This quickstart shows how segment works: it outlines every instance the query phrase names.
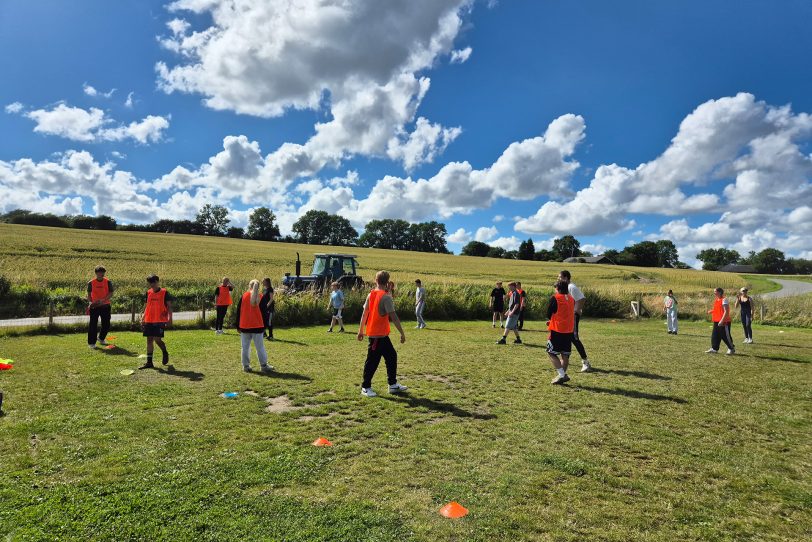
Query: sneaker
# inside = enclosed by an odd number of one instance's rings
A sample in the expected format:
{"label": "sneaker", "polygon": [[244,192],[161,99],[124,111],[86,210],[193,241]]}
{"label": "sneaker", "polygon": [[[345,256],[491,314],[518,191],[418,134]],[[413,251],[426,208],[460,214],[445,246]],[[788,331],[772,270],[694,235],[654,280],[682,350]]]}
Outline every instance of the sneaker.
{"label": "sneaker", "polygon": [[138,368],[139,370],[150,369],[154,368],[153,362],[149,361],[147,362]]}
{"label": "sneaker", "polygon": [[327,333],[333,333],[333,329],[331,328],[327,330]]}
{"label": "sneaker", "polygon": [[523,344],[521,339],[519,338],[518,338],[513,341],[513,344]]}
{"label": "sneaker", "polygon": [[243,366],[243,371],[247,373],[251,373],[252,372],[252,368],[249,366]]}
{"label": "sneaker", "polygon": [[569,377],[566,373],[564,376],[556,375],[556,376],[551,382],[551,384],[556,385],[561,385],[569,381],[570,379]]}
{"label": "sneaker", "polygon": [[94,343],[95,344],[89,344],[88,347],[90,349],[96,349],[97,347],[98,346]]}
{"label": "sneaker", "polygon": [[169,356],[168,352],[164,351],[162,357],[162,365],[166,366],[169,362]]}
{"label": "sneaker", "polygon": [[502,338],[495,343],[499,345],[505,345],[506,343],[507,345],[506,340],[504,337]]}
{"label": "sneaker", "polygon": [[582,367],[580,372],[584,373],[592,371],[591,370],[591,365],[589,361],[587,360],[583,360],[582,363]]}
{"label": "sneaker", "polygon": [[727,349],[726,354],[727,355],[734,355],[735,353],[735,349]]}
{"label": "sneaker", "polygon": [[337,332],[341,333],[345,333],[345,329],[343,327]]}
{"label": "sneaker", "polygon": [[715,354],[719,352],[715,349],[711,348],[707,350],[706,349],[705,353],[710,354]]}
{"label": "sneaker", "polygon": [[420,325],[416,325],[414,329],[421,329],[421,326]]}
{"label": "sneaker", "polygon": [[273,372],[274,368],[274,367],[269,365],[265,365],[261,367],[261,372],[265,374],[269,374]]}
{"label": "sneaker", "polygon": [[105,340],[99,340],[97,344],[104,346],[106,346],[110,344]]}
{"label": "sneaker", "polygon": [[376,397],[377,393],[371,388],[363,388],[362,386],[361,390],[361,394],[362,396],[371,397]]}
{"label": "sneaker", "polygon": [[492,328],[494,328],[495,330],[496,325],[494,324],[496,323],[492,324]]}
{"label": "sneaker", "polygon": [[403,385],[398,382],[394,384],[389,386],[389,393],[400,393],[405,391],[409,388],[408,387]]}

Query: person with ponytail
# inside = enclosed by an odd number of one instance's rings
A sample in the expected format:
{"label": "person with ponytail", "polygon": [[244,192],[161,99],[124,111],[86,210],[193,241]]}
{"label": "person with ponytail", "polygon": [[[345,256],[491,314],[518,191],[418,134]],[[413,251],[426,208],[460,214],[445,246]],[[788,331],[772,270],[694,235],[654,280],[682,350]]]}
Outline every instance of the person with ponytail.
{"label": "person with ponytail", "polygon": [[251,372],[250,361],[250,346],[253,341],[256,350],[262,373],[270,373],[274,368],[267,363],[267,355],[263,339],[265,328],[264,318],[260,306],[260,282],[253,278],[249,283],[248,290],[242,294],[238,302],[236,312],[237,320],[236,325],[241,337],[241,359],[244,372]]}

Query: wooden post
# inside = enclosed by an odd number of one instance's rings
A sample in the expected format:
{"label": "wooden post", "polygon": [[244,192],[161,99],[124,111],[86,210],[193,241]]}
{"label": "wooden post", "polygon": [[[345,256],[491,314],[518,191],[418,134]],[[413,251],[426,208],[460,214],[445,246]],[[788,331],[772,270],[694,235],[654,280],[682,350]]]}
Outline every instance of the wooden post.
{"label": "wooden post", "polygon": [[205,301],[203,301],[201,302],[202,308],[202,319],[205,325],[206,319],[206,306]]}
{"label": "wooden post", "polygon": [[761,323],[763,323],[765,315],[765,305],[763,301],[762,302],[760,305],[760,319]]}
{"label": "wooden post", "polygon": [[135,299],[131,299],[131,322],[134,326],[135,322],[136,304]]}
{"label": "wooden post", "polygon": [[48,322],[49,327],[52,327],[54,322],[53,323],[54,315],[54,304],[52,300],[50,303],[49,301],[49,309],[48,313],[49,319],[49,324]]}

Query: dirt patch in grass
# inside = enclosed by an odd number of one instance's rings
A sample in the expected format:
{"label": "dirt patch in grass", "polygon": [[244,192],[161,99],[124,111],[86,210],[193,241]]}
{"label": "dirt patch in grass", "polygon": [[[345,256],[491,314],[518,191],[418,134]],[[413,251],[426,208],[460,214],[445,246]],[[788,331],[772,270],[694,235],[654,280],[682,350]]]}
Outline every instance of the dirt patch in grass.
{"label": "dirt patch in grass", "polygon": [[432,382],[441,383],[453,387],[457,385],[465,383],[465,379],[457,376],[451,375],[443,375],[428,373],[423,374],[415,374],[410,376],[423,379]]}
{"label": "dirt patch in grass", "polygon": [[336,412],[331,412],[325,415],[309,415],[301,416],[295,420],[298,421],[307,422],[317,420],[324,420],[332,418],[339,414]]}

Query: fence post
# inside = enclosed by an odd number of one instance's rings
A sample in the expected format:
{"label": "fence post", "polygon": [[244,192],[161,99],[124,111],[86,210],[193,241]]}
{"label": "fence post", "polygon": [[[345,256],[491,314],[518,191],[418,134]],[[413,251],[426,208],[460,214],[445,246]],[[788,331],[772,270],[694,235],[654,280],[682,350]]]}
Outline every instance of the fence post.
{"label": "fence post", "polygon": [[54,305],[53,301],[50,301],[49,304],[49,312],[48,310],[49,322],[48,324],[50,328],[51,327],[53,326],[54,312]]}
{"label": "fence post", "polygon": [[760,305],[760,319],[761,323],[763,323],[765,315],[765,305],[763,301],[762,301]]}
{"label": "fence post", "polygon": [[134,326],[135,322],[135,311],[136,313],[135,304],[135,299],[131,299],[131,322]]}
{"label": "fence post", "polygon": [[204,325],[206,321],[206,306],[205,301],[201,301],[202,311],[202,318]]}

